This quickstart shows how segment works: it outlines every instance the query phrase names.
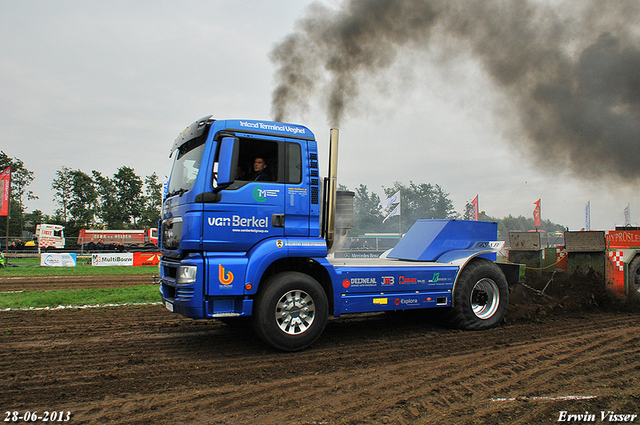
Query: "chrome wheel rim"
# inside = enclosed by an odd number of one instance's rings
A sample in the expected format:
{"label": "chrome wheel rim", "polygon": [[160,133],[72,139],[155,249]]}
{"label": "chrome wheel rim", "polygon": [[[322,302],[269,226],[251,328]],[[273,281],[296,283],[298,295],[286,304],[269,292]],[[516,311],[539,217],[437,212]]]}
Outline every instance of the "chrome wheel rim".
{"label": "chrome wheel rim", "polygon": [[496,283],[492,280],[487,278],[483,278],[476,283],[471,291],[470,300],[472,309],[475,315],[480,319],[488,319],[494,315],[498,308],[500,299],[499,289]]}
{"label": "chrome wheel rim", "polygon": [[315,318],[315,305],[311,296],[305,292],[300,290],[294,290],[288,292],[282,296],[276,305],[276,310],[275,315],[277,324],[282,331],[290,335],[297,335],[305,332],[312,324]]}

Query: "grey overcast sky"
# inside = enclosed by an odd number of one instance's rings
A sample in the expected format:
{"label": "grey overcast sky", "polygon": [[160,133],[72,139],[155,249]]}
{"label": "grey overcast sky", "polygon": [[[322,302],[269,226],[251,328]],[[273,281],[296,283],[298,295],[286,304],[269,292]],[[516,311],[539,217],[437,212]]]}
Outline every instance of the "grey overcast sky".
{"label": "grey overcast sky", "polygon": [[[56,209],[50,184],[63,165],[90,174],[93,169],[111,177],[121,165],[132,167],[142,178],[155,172],[162,178],[170,172],[169,150],[175,137],[190,123],[210,113],[219,118],[273,119],[272,93],[276,87],[277,64],[270,59],[270,53],[291,34],[301,30],[300,20],[320,9],[341,16],[343,1],[325,0],[314,4],[307,0],[191,1],[60,1],[0,0],[0,149],[9,156],[19,158],[36,176],[30,188],[40,200],[26,202],[27,210],[39,209],[50,215]],[[391,187],[394,181],[438,184],[449,193],[457,212],[463,212],[466,203],[479,194],[480,209],[497,218],[508,215],[532,217],[535,201],[542,199],[542,218],[579,230],[585,225],[585,203],[591,202],[591,229],[610,229],[624,223],[623,209],[630,203],[632,223],[640,223],[637,179],[614,169],[591,176],[570,162],[576,152],[561,157],[552,145],[527,143],[532,133],[527,133],[514,110],[514,89],[503,90],[486,70],[490,65],[465,51],[479,46],[463,47],[452,34],[442,30],[432,36],[426,49],[418,38],[412,46],[396,50],[387,65],[370,73],[356,73],[358,93],[340,120],[339,182],[352,189],[363,183],[384,198],[382,187]],[[307,108],[289,109],[287,120],[308,126],[318,137],[324,170],[331,117],[327,114],[326,86],[320,86],[309,95]],[[566,46],[568,56],[580,54],[604,32],[599,23],[579,34],[581,42]],[[640,20],[625,30],[622,51],[637,52]],[[577,13],[568,2],[536,1],[566,20]],[[631,102],[615,109],[631,108],[631,115],[638,114],[638,103]],[[442,54],[449,48],[456,50],[456,55]],[[598,160],[599,151],[593,151],[592,160]],[[615,161],[606,161],[607,166],[615,168]],[[625,14],[638,12],[633,6]]]}

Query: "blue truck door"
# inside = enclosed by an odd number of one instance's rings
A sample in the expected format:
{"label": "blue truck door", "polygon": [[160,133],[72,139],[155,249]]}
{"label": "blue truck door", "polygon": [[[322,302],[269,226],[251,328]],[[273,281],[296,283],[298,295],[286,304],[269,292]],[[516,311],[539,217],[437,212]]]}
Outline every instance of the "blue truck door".
{"label": "blue truck door", "polygon": [[270,182],[251,182],[237,189],[220,191],[222,201],[204,205],[203,240],[204,249],[208,251],[235,252],[246,252],[259,241],[271,237],[283,237],[283,227],[274,227],[272,221],[274,216],[282,215],[284,208],[284,188],[282,184]]}

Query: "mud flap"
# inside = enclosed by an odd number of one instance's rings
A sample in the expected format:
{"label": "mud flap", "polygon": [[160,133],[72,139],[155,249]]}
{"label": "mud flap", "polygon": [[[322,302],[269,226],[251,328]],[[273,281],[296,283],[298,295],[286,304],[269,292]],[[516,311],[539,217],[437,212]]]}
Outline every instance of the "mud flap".
{"label": "mud flap", "polygon": [[524,280],[525,264],[505,263],[496,262],[495,264],[499,267],[505,276],[509,287],[511,287],[523,281]]}

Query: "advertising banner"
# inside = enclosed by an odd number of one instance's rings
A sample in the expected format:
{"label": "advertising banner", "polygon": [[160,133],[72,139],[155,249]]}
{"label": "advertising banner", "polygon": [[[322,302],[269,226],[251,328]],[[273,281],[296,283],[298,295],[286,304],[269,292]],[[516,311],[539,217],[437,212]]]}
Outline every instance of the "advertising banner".
{"label": "advertising banner", "polygon": [[124,253],[120,254],[116,253],[105,253],[101,254],[92,254],[92,266],[133,266],[133,253]]}
{"label": "advertising banner", "polygon": [[77,265],[77,253],[42,253],[41,256],[41,266],[56,267],[73,267]]}
{"label": "advertising banner", "polygon": [[11,169],[12,168],[8,167],[0,172],[0,216],[7,216],[9,213],[10,182],[11,173]]}
{"label": "advertising banner", "polygon": [[616,230],[614,231],[606,231],[605,235],[607,246],[607,248],[611,249],[615,248],[620,249],[640,248],[640,231],[622,230]]}
{"label": "advertising banner", "polygon": [[158,266],[160,260],[161,254],[158,252],[135,252],[133,259],[133,266]]}

